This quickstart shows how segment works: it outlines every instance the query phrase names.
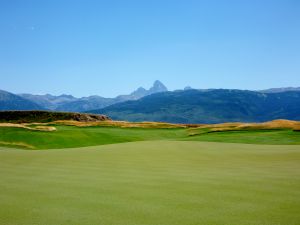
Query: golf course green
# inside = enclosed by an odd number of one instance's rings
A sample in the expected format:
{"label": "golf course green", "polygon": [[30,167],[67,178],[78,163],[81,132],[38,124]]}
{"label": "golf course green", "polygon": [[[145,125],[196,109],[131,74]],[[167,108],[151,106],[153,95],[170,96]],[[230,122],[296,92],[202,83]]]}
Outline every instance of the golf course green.
{"label": "golf course green", "polygon": [[300,147],[296,145],[265,145],[218,143],[193,141],[156,141],[152,140],[81,148],[35,151],[37,150],[23,150],[4,147],[0,147],[0,225],[91,225],[95,224],[112,225],[230,225],[298,225],[300,221]]}

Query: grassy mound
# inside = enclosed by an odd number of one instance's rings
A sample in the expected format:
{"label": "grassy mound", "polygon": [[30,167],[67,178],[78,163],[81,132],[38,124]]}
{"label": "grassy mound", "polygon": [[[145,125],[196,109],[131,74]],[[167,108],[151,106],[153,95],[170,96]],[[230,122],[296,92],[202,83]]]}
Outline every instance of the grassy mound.
{"label": "grassy mound", "polygon": [[220,132],[233,131],[255,131],[262,130],[260,131],[269,130],[281,130],[285,129],[294,130],[299,130],[300,126],[300,122],[298,121],[284,120],[275,120],[271,121],[262,123],[224,123],[220,124],[204,125],[200,125],[197,127],[189,129],[189,134],[190,136],[199,135],[206,133]]}
{"label": "grassy mound", "polygon": [[199,141],[225,142],[236,143],[263,144],[277,144],[281,145],[286,144],[300,144],[300,132],[295,132],[291,130],[264,130],[234,131],[210,132],[199,135],[190,136],[190,130],[185,128],[174,128],[170,129],[152,128],[141,128],[137,127],[133,128],[123,127],[100,127],[98,126],[84,127],[57,125],[52,125],[50,128],[54,126],[55,130],[51,132],[45,131],[39,131],[34,127],[30,129],[26,129],[17,127],[0,127],[0,143],[5,142],[5,147],[9,143],[24,143],[18,147],[26,148],[26,144],[36,149],[52,149],[65,148],[80,147],[100,145],[129,142],[151,140],[176,140]]}
{"label": "grassy mound", "polygon": [[152,122],[143,122],[133,123],[121,121],[113,121],[109,120],[99,121],[89,121],[59,120],[46,123],[0,123],[0,146],[13,146],[23,148],[30,145],[30,149],[45,149],[64,148],[81,147],[110,144],[127,142],[151,140],[177,140],[200,141],[238,143],[259,144],[300,145],[300,131],[299,133],[300,122],[284,120],[279,120],[263,123],[229,123],[208,125],[194,124],[175,124]]}
{"label": "grassy mound", "polygon": [[0,127],[0,141],[11,142],[22,142],[35,147],[35,149],[51,149],[66,148],[101,145],[127,142],[151,140],[164,140],[177,139],[186,137],[186,131],[183,129],[155,129],[133,128],[105,127],[85,127],[63,126],[56,126],[56,132],[43,132],[11,127]]}

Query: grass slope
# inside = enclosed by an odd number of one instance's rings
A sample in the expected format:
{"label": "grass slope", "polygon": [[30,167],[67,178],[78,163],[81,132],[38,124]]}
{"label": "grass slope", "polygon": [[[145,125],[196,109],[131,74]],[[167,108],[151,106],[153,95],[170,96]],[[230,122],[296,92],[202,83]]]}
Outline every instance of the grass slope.
{"label": "grass slope", "polygon": [[45,149],[66,148],[91,146],[110,144],[126,142],[150,140],[157,140],[174,139],[186,137],[186,131],[183,129],[155,129],[133,128],[102,127],[85,127],[63,126],[56,126],[57,131],[51,132],[32,131],[27,129],[7,127],[0,127],[0,146],[2,141],[4,142],[25,143],[38,149]]}
{"label": "grass slope", "polygon": [[300,145],[300,132],[289,130],[249,130],[247,131],[226,131],[222,132],[206,133],[199,135],[186,138],[186,140],[197,141],[223,142],[228,143],[237,143],[258,144],[262,144],[285,145]]}
{"label": "grass slope", "polygon": [[[199,132],[199,129],[193,129],[173,128],[169,129],[137,128],[103,127],[82,127],[55,125],[56,131],[51,132],[32,130],[15,127],[0,127],[0,146],[8,146],[33,149],[53,149],[79,147],[92,146],[118,143],[151,140],[178,140],[203,141],[237,143],[262,144],[276,144],[280,145],[285,144],[300,144],[300,132],[289,130],[258,130],[236,131],[230,131],[207,133],[201,134],[201,135],[189,136],[191,132]],[[50,128],[55,128],[51,126]]]}
{"label": "grass slope", "polygon": [[53,225],[61,224],[68,225],[78,224],[83,225],[99,224],[108,225],[219,225],[277,225],[281,224],[296,225],[300,224],[300,146],[279,146],[171,141],[149,141],[101,146],[69,150],[43,151],[28,151],[0,148],[0,224],[11,225],[30,225],[34,224]]}

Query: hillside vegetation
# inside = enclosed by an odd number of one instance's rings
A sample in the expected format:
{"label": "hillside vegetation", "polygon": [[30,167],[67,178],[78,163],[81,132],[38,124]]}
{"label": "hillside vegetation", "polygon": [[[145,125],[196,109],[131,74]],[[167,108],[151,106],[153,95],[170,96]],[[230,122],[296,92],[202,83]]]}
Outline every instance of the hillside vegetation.
{"label": "hillside vegetation", "polygon": [[44,111],[0,111],[0,122],[12,122],[17,123],[48,122],[60,120],[65,120],[82,121],[86,122],[91,121],[103,121],[110,120],[110,118],[106,116],[102,115],[87,114],[81,113],[60,112]]}

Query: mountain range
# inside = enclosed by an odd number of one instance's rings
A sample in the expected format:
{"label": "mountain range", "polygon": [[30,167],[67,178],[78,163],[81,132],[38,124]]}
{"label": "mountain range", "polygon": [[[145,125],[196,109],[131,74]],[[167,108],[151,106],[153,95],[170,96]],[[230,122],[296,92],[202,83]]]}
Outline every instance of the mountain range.
{"label": "mountain range", "polygon": [[130,94],[126,95],[120,95],[114,98],[106,98],[96,95],[87,97],[77,98],[71,95],[66,95],[54,96],[49,94],[43,95],[19,94],[19,96],[23,98],[33,102],[41,106],[42,110],[43,109],[58,111],[82,112],[96,109],[100,109],[114,104],[130,100],[136,100],[151,94],[168,91],[168,89],[158,80],[154,82],[152,87],[148,90],[142,87],[139,88]]}
{"label": "mountain range", "polygon": [[0,110],[34,110],[45,109],[41,107],[41,106],[34,102],[23,98],[17,95],[1,90],[0,91]]}
{"label": "mountain range", "polygon": [[141,87],[130,94],[126,95],[120,95],[114,98],[106,98],[98,96],[93,96],[78,98],[71,95],[59,95],[61,96],[22,94],[17,95],[4,91],[0,91],[0,110],[44,110],[78,112],[87,112],[99,114],[104,114],[115,120],[142,121],[156,121],[176,123],[211,123],[234,122],[238,121],[243,122],[258,122],[276,119],[281,119],[300,120],[300,88],[276,88],[258,91],[222,89],[194,89],[190,87],[183,88],[185,90],[170,91],[159,81],[155,81],[152,87],[147,90]]}
{"label": "mountain range", "polygon": [[284,88],[273,88],[265,90],[263,90],[260,92],[267,93],[278,93],[290,91],[300,91],[300,87],[288,87]]}
{"label": "mountain range", "polygon": [[214,89],[210,90],[192,90],[167,92],[150,95],[135,101],[129,101],[113,105],[102,109],[90,111],[90,113],[101,113],[109,116],[115,120],[142,121],[159,121],[175,123],[213,123],[236,122],[259,122],[277,119],[281,119],[300,120],[300,91],[292,91],[276,93],[264,93],[252,91],[220,89]]}

